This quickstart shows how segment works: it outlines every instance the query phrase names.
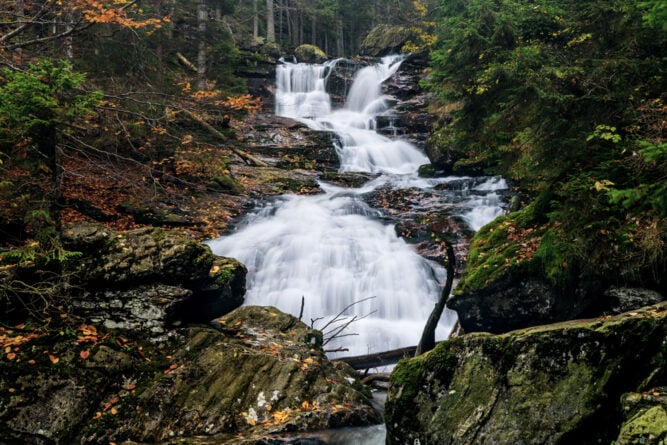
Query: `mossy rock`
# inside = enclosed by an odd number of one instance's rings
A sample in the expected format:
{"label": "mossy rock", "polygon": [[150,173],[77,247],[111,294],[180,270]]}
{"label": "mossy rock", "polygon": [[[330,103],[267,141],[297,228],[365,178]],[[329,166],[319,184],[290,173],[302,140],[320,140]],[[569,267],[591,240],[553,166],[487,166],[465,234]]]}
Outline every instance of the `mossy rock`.
{"label": "mossy rock", "polygon": [[174,370],[156,379],[138,397],[137,412],[142,414],[120,420],[121,426],[112,435],[97,437],[106,441],[116,441],[121,435],[143,441],[167,441],[174,435],[187,437],[196,435],[217,436],[243,434],[245,438],[287,431],[309,431],[351,425],[377,424],[381,418],[370,404],[369,394],[351,369],[342,369],[329,362],[323,352],[321,333],[310,329],[294,317],[283,313],[274,308],[249,306],[238,309],[214,323],[215,328],[193,328],[189,330],[187,344],[173,356]]}
{"label": "mossy rock", "polygon": [[413,32],[405,27],[382,24],[377,26],[371,30],[362,43],[360,50],[360,56],[381,57],[388,55],[396,54],[400,53],[402,48],[413,36]]}
{"label": "mossy rock", "polygon": [[[446,445],[513,443],[529,444],[596,443],[609,443],[618,436],[620,427],[620,407],[618,402],[623,393],[638,390],[648,375],[661,380],[663,345],[667,338],[667,302],[603,320],[581,320],[531,328],[500,335],[481,333],[467,334],[439,344],[434,350],[420,357],[399,362],[392,374],[385,415],[388,431],[388,444],[436,443]],[[650,419],[662,421],[664,413],[652,410]]]}
{"label": "mossy rock", "polygon": [[244,188],[242,184],[235,179],[231,175],[215,176],[209,185],[209,188],[229,194],[234,195],[240,195],[244,192]]}
{"label": "mossy rock", "polygon": [[667,439],[667,411],[665,406],[657,405],[652,407],[643,409],[622,425],[621,431],[615,442],[616,445],[659,445],[664,444]]}
{"label": "mossy rock", "polygon": [[424,164],[419,167],[418,172],[419,176],[423,178],[432,178],[436,176],[437,172],[436,167],[431,164]]}
{"label": "mossy rock", "polygon": [[308,44],[304,44],[299,46],[295,50],[295,56],[299,62],[308,63],[321,63],[325,62],[328,58],[327,54],[317,46]]}

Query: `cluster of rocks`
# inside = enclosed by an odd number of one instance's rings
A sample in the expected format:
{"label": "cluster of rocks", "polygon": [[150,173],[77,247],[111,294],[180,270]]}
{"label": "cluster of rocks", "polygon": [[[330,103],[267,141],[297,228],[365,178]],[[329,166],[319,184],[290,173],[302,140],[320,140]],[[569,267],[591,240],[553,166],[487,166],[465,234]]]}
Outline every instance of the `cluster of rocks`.
{"label": "cluster of rocks", "polygon": [[[343,364],[330,363],[323,351],[321,333],[275,308],[243,307],[246,268],[237,261],[213,255],[208,247],[186,239],[176,233],[152,227],[118,233],[98,224],[84,223],[65,228],[62,239],[64,248],[81,254],[65,266],[71,301],[60,331],[32,329],[25,326],[0,330],[0,339],[6,354],[0,362],[0,443],[58,444],[63,443],[104,443],[130,441],[198,443],[197,435],[213,438],[216,443],[260,443],[270,435],[319,430],[348,425],[379,424],[381,416],[373,406],[369,391],[360,383],[354,370]],[[274,443],[290,442],[278,437]]]}

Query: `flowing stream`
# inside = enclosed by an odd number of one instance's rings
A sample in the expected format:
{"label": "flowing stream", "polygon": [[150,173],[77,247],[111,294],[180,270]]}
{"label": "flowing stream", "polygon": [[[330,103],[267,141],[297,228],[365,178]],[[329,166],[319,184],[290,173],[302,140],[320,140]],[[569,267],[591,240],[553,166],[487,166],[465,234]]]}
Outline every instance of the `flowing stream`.
{"label": "flowing stream", "polygon": [[[388,56],[379,64],[362,68],[356,74],[344,107],[334,110],[325,86],[335,60],[322,65],[283,63],[277,71],[276,114],[301,120],[313,129],[335,131],[342,142],[337,149],[341,162],[341,171],[378,173],[378,178],[357,189],[344,188],[322,183],[323,194],[315,196],[286,195],[263,205],[245,217],[233,234],[207,242],[216,254],[237,258],[248,267],[246,305],[271,305],[296,316],[300,314],[302,298],[306,299],[302,321],[317,320],[313,326],[320,329],[342,312],[344,319],[324,329],[326,337],[352,321],[340,337],[325,345],[327,349],[344,349],[344,352],[331,352],[330,357],[368,354],[417,344],[427,318],[439,296],[445,273],[441,267],[419,256],[413,247],[397,236],[393,226],[381,221],[382,213],[368,205],[364,197],[377,190],[415,188],[429,190],[443,184],[463,181],[455,197],[445,196],[441,199],[457,203],[460,215],[474,231],[502,212],[497,191],[507,187],[500,178],[447,178],[425,179],[417,177],[418,166],[430,162],[423,153],[405,140],[388,138],[375,132],[376,116],[390,112],[382,92],[382,83],[398,70],[402,59]],[[455,313],[446,310],[435,335],[440,339],[447,337],[455,322]],[[383,432],[378,431],[376,437],[338,443],[382,443]]]}

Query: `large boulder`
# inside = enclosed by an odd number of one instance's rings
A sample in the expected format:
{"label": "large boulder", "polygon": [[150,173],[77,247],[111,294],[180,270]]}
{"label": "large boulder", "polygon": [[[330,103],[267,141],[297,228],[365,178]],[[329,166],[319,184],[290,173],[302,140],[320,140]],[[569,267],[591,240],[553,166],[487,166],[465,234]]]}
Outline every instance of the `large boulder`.
{"label": "large boulder", "polygon": [[299,62],[308,63],[321,63],[325,62],[328,58],[327,54],[317,46],[308,44],[304,44],[299,46],[295,50],[295,56]]}
{"label": "large boulder", "polygon": [[[386,412],[389,444],[437,443],[442,444],[552,444],[575,443],[583,444],[608,443],[618,437],[623,409],[619,401],[625,392],[645,392],[648,388],[663,386],[667,381],[665,357],[667,352],[667,302],[632,312],[600,319],[573,321],[521,330],[499,335],[480,333],[467,334],[439,344],[433,351],[418,357],[401,361],[392,373]],[[664,415],[656,410],[645,414],[662,421]]]}
{"label": "large boulder", "polygon": [[[283,432],[303,432],[344,426],[378,424],[382,419],[370,403],[370,394],[347,365],[330,363],[322,351],[322,334],[309,328],[294,317],[280,312],[274,308],[243,307],[218,320],[211,326],[196,326],[174,330],[168,341],[157,344],[142,336],[120,335],[86,324],[50,334],[25,327],[20,331],[0,329],[0,344],[11,342],[14,353],[0,362],[0,443],[55,444],[92,444],[133,441],[188,444],[213,443],[219,444],[260,443],[272,434]],[[282,443],[277,439],[269,443]]]}
{"label": "large boulder", "polygon": [[124,232],[117,232],[98,224],[83,223],[66,227],[63,232],[62,241],[64,248],[81,253],[80,258],[69,263],[66,271],[73,289],[72,304],[75,314],[111,329],[141,330],[151,334],[163,334],[169,326],[185,322],[210,320],[229,312],[242,304],[245,291],[246,268],[236,260],[215,256],[207,246],[184,238],[179,234],[157,228],[145,228]]}
{"label": "large boulder", "polygon": [[361,56],[380,57],[388,55],[400,53],[402,48],[410,39],[413,35],[412,31],[406,27],[381,24],[372,29],[361,44],[359,53]]}
{"label": "large boulder", "polygon": [[380,422],[380,415],[370,406],[369,394],[356,378],[352,368],[334,366],[323,353],[321,332],[310,329],[295,318],[270,307],[243,307],[218,320],[217,329],[198,329],[191,331],[188,343],[172,360],[180,366],[164,378],[156,380],[139,396],[135,415],[123,429],[124,433],[143,441],[167,440],[174,432],[177,436],[202,434],[209,435],[242,433],[246,436],[257,436],[288,431],[308,431],[355,425],[366,425]]}
{"label": "large boulder", "polygon": [[585,318],[623,312],[659,302],[665,299],[660,291],[628,286],[624,287],[610,286],[610,278],[589,269],[588,273],[583,272],[588,265],[579,257],[572,255],[573,245],[566,235],[550,228],[539,219],[542,204],[548,197],[537,199],[520,211],[499,217],[483,227],[477,232],[471,242],[467,266],[446,305],[458,313],[461,325],[466,332],[479,331],[499,333],[521,328],[579,318]]}
{"label": "large boulder", "polygon": [[584,316],[596,307],[597,302],[576,289],[565,291],[554,286],[542,278],[525,274],[513,274],[507,273],[491,281],[485,286],[478,289],[457,289],[447,301],[447,306],[458,313],[462,328],[467,332],[483,332],[500,333],[522,328],[572,319]]}
{"label": "large boulder", "polygon": [[285,117],[259,114],[252,117],[249,121],[253,130],[246,132],[244,148],[248,151],[259,156],[274,166],[285,169],[303,169],[323,171],[337,171],[340,166],[340,162],[335,147],[338,142],[338,138],[334,132],[312,130],[302,123]]}

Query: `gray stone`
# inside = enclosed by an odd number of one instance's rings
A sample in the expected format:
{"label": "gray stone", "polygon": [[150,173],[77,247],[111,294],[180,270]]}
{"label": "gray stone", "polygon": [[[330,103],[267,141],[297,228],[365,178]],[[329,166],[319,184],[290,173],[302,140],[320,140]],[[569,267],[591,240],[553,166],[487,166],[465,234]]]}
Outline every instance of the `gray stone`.
{"label": "gray stone", "polygon": [[[640,390],[649,379],[658,384],[665,384],[664,350],[667,339],[667,302],[641,310],[603,319],[573,321],[515,331],[500,335],[481,333],[467,334],[442,343],[429,353],[399,362],[392,373],[385,415],[388,431],[387,444],[437,443],[441,445],[488,444],[521,444],[528,445],[610,443],[617,437],[620,426],[617,421],[622,393]],[[664,413],[656,410],[648,418],[664,423]]]}
{"label": "gray stone", "polygon": [[640,308],[666,300],[659,292],[653,290],[640,288],[616,287],[611,287],[605,291],[605,297],[607,297],[613,313],[617,314]]}

